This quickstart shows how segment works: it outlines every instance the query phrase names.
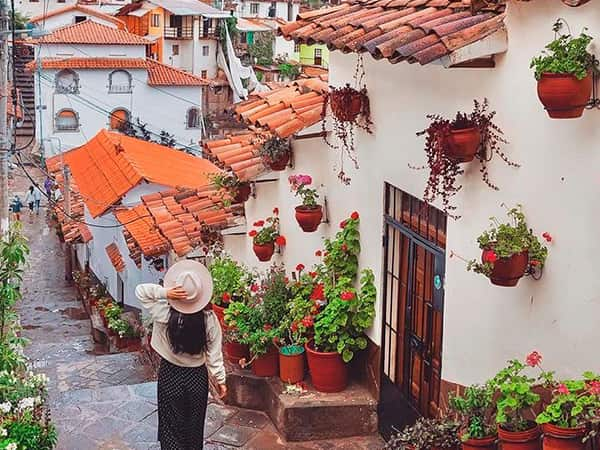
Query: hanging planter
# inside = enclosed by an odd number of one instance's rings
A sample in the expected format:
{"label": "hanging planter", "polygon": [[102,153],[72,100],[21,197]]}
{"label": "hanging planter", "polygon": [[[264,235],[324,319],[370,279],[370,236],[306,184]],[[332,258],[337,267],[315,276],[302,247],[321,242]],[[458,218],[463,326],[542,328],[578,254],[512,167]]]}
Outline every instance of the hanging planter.
{"label": "hanging planter", "polygon": [[348,369],[341,356],[338,352],[319,352],[314,349],[314,344],[311,340],[305,346],[309,368],[313,384],[316,390],[327,393],[341,392],[346,388],[348,381]]}
{"label": "hanging planter", "polygon": [[[344,163],[347,156],[357,170],[359,166],[356,151],[356,144],[355,129],[360,129],[372,135],[372,123],[370,115],[370,104],[364,79],[365,75],[362,56],[358,56],[356,71],[354,78],[355,88],[348,83],[342,87],[330,87],[330,91],[325,97],[321,116],[322,122],[322,129],[325,143],[332,149],[340,151],[340,165],[338,173],[338,177],[343,184],[350,184],[351,180],[344,171]],[[331,108],[332,134],[335,140],[331,142],[327,137],[327,114],[328,104]]]}
{"label": "hanging planter", "polygon": [[254,223],[254,226],[259,228],[259,230],[254,229],[249,232],[248,235],[253,238],[253,250],[259,261],[264,262],[269,261],[274,253],[276,244],[280,248],[286,245],[286,240],[284,236],[279,233],[279,227],[278,208],[273,209],[273,215],[264,220],[260,220]]}
{"label": "hanging planter", "polygon": [[312,177],[309,175],[293,175],[288,178],[291,190],[297,196],[301,197],[302,201],[302,205],[295,207],[295,216],[298,223],[304,232],[312,232],[316,231],[323,218],[323,211],[321,205],[317,204],[318,195],[316,189],[307,187],[312,184]]}
{"label": "hanging planter", "polygon": [[275,136],[270,138],[264,142],[259,151],[259,155],[262,159],[264,164],[274,171],[281,171],[285,170],[290,161],[291,153],[291,145],[289,140],[280,138]]}
{"label": "hanging planter", "polygon": [[507,223],[500,223],[496,218],[492,217],[491,228],[480,235],[477,240],[482,251],[481,263],[473,260],[468,263],[467,269],[487,276],[494,285],[512,287],[517,285],[518,281],[527,273],[535,277],[541,273],[547,257],[548,250],[533,233],[528,226],[520,205],[511,209],[507,213],[511,221]]}
{"label": "hanging planter", "polygon": [[219,193],[223,202],[226,206],[230,206],[232,202],[235,203],[243,203],[247,201],[251,194],[251,186],[249,182],[242,181],[233,173],[223,173],[210,174],[209,179],[213,186]]}
{"label": "hanging planter", "polygon": [[554,24],[555,40],[547,45],[541,56],[533,58],[530,66],[535,69],[535,76],[538,82],[537,87],[538,96],[551,118],[564,119],[581,117],[586,107],[590,102],[593,85],[593,77],[592,72],[596,71],[594,55],[586,51],[593,38],[585,33],[585,29],[578,37],[574,37],[569,34],[560,34],[564,23],[562,19],[558,19]]}
{"label": "hanging planter", "polygon": [[240,182],[236,187],[234,191],[233,198],[234,203],[244,203],[250,198],[251,192],[251,186],[249,182]]}
{"label": "hanging planter", "polygon": [[500,149],[501,145],[507,143],[503,136],[502,130],[493,122],[496,112],[488,110],[490,106],[486,98],[482,104],[475,99],[473,111],[469,114],[458,112],[453,120],[437,115],[426,116],[431,122],[428,127],[416,135],[426,135],[425,151],[427,159],[427,164],[419,167],[408,165],[415,170],[429,169],[429,175],[423,199],[428,203],[433,203],[436,199],[441,198],[442,208],[446,214],[456,219],[461,217],[452,213],[457,209],[451,203],[451,199],[462,187],[457,180],[458,176],[463,175],[464,171],[460,164],[477,159],[481,165],[480,171],[484,182],[492,189],[499,190],[497,186],[490,181],[487,164],[496,153],[508,166],[519,167],[517,163],[512,162]]}

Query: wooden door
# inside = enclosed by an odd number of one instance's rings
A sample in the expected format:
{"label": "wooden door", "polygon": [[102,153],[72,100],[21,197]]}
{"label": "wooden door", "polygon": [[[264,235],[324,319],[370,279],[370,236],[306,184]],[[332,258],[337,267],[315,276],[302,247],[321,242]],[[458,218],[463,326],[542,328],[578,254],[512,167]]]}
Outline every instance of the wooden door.
{"label": "wooden door", "polygon": [[393,429],[401,429],[421,416],[431,417],[437,414],[440,394],[443,317],[443,292],[446,216],[439,211],[387,184],[386,189],[386,213],[384,217],[384,298],[381,393],[379,411],[381,431],[386,438]]}

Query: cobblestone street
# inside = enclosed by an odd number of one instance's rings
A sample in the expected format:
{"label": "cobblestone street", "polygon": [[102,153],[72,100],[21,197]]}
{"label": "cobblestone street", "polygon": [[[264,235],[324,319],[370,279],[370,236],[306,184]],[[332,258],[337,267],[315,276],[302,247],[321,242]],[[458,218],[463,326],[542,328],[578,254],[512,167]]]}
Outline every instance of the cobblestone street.
{"label": "cobblestone street", "polygon": [[[31,249],[28,268],[23,285],[23,299],[20,308],[24,336],[31,341],[26,350],[36,369],[45,372],[50,378],[49,388],[53,419],[59,429],[59,450],[144,450],[161,448],[156,441],[157,420],[156,384],[146,380],[144,371],[136,353],[102,354],[95,347],[90,334],[90,322],[76,296],[75,289],[66,285],[64,278],[64,252],[54,232],[47,227],[44,208],[37,217],[23,216],[24,227]],[[377,450],[383,446],[378,438],[359,438],[303,443],[287,443],[282,440],[268,417],[262,413],[210,403],[205,432],[207,450],[223,449],[271,450],[284,449],[314,450],[318,449]],[[12,193],[24,193],[26,180],[18,179]]]}

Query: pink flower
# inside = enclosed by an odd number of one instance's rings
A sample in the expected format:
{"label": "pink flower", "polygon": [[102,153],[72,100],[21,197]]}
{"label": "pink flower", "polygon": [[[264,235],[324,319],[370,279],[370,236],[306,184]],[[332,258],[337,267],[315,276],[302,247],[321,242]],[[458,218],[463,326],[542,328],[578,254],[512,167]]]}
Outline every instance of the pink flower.
{"label": "pink flower", "polygon": [[538,351],[532,351],[526,358],[526,364],[531,367],[535,367],[539,365],[541,363],[542,359],[542,355],[537,352]]}
{"label": "pink flower", "polygon": [[350,215],[352,216],[350,216],[352,220],[358,220],[359,218],[359,213],[356,211],[355,211]]}
{"label": "pink flower", "polygon": [[483,252],[483,261],[486,263],[492,263],[492,264],[496,262],[498,258],[496,253],[492,250],[487,250]]}
{"label": "pink flower", "polygon": [[593,395],[600,396],[600,381],[591,381],[589,384],[588,388],[588,392]]}
{"label": "pink flower", "polygon": [[298,272],[302,272],[300,271],[304,270],[305,266],[301,263],[296,266],[296,271]]}
{"label": "pink flower", "polygon": [[562,383],[557,386],[557,391],[559,394],[566,395],[570,393],[570,392],[567,386],[563,383]]}
{"label": "pink flower", "polygon": [[287,242],[285,237],[282,235],[280,235],[276,238],[275,243],[279,246],[285,246]]}
{"label": "pink flower", "polygon": [[350,301],[354,299],[355,297],[355,296],[354,292],[350,291],[345,291],[341,293],[341,299],[345,301]]}

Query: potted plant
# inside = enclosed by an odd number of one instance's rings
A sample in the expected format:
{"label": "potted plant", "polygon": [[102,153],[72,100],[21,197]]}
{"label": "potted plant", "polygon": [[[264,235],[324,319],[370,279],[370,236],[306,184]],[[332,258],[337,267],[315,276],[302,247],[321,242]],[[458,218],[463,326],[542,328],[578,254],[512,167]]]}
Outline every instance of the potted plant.
{"label": "potted plant", "polygon": [[122,349],[129,348],[133,350],[139,349],[141,343],[139,337],[140,337],[139,333],[133,325],[127,320],[121,317],[111,318],[108,324],[110,330],[112,330],[116,337],[115,341],[117,349]]}
{"label": "potted plant", "polygon": [[406,427],[403,431],[393,434],[390,440],[386,445],[385,450],[402,450],[406,449],[417,450],[423,450],[456,449],[460,446],[460,440],[458,439],[459,423],[453,420],[445,418],[419,418],[414,425]]}
{"label": "potted plant", "polygon": [[251,194],[251,187],[249,182],[240,180],[234,173],[224,173],[211,174],[209,178],[215,189],[221,192],[223,202],[227,207],[232,203],[243,203],[247,201]]}
{"label": "potted plant", "polygon": [[541,56],[533,57],[530,67],[535,69],[538,96],[551,118],[576,118],[581,116],[589,102],[592,91],[593,83],[592,71],[596,70],[594,55],[586,51],[593,38],[585,33],[586,29],[576,38],[568,34],[560,34],[563,24],[562,20],[560,19],[555,22],[553,29],[557,37],[547,45]]}
{"label": "potted plant", "polygon": [[539,450],[540,436],[541,432],[535,421],[529,420],[525,415],[534,405],[540,401],[540,396],[533,388],[547,383],[552,380],[552,373],[542,372],[537,378],[531,377],[524,373],[528,366],[540,368],[542,357],[538,352],[533,352],[526,357],[526,363],[516,360],[509,361],[508,366],[500,371],[491,382],[498,392],[496,399],[496,422],[498,426],[498,434],[503,450]]}
{"label": "potted plant", "polygon": [[110,300],[105,305],[103,309],[104,313],[103,318],[104,324],[108,331],[112,336],[115,332],[110,326],[111,320],[119,319],[123,312],[123,308]]}
{"label": "potted plant", "polygon": [[291,145],[289,140],[275,136],[273,136],[263,143],[259,150],[259,155],[262,159],[264,164],[274,171],[281,171],[285,169],[289,162],[291,154]]}
{"label": "potted plant", "polygon": [[437,198],[441,198],[442,208],[448,215],[456,219],[461,217],[452,213],[457,208],[451,204],[451,199],[462,187],[457,181],[458,177],[464,173],[464,168],[460,165],[476,158],[481,166],[480,170],[482,179],[491,189],[500,190],[497,186],[490,181],[487,164],[496,153],[507,165],[514,167],[520,166],[512,161],[501,151],[501,145],[507,143],[502,131],[494,122],[496,111],[489,111],[489,101],[485,98],[482,103],[474,99],[474,110],[469,114],[458,112],[454,119],[447,119],[440,115],[427,115],[430,123],[426,129],[417,133],[418,136],[426,135],[425,151],[428,162],[422,166],[408,166],[413,169],[420,170],[429,169],[429,175],[424,194],[424,200],[429,203],[433,203]]}
{"label": "potted plant", "polygon": [[455,414],[459,421],[460,425],[459,438],[461,440],[463,450],[495,450],[496,428],[494,423],[493,414],[494,405],[493,400],[495,389],[491,383],[487,383],[483,385],[474,385],[466,387],[463,393],[458,395],[451,393],[449,397],[449,404],[451,411]]}
{"label": "potted plant", "polygon": [[352,360],[356,352],[367,347],[365,332],[373,323],[375,312],[376,291],[373,272],[369,269],[363,270],[360,275],[360,288],[356,289],[354,285],[358,276],[358,255],[360,251],[359,214],[355,212],[340,224],[341,229],[332,240],[325,240],[326,255],[321,266],[318,270],[324,296],[327,303],[314,320],[314,338],[305,345],[310,373],[314,387],[321,392],[339,392],[346,388],[348,375],[346,364]]}
{"label": "potted plant", "polygon": [[322,206],[317,204],[318,195],[316,189],[307,187],[312,184],[312,177],[309,175],[302,175],[293,175],[288,178],[291,190],[297,196],[301,198],[303,204],[295,207],[295,216],[298,223],[304,232],[312,232],[316,231],[323,217]]}
{"label": "potted plant", "polygon": [[279,226],[278,209],[274,208],[273,215],[264,220],[260,220],[254,223],[253,226],[259,228],[251,230],[248,234],[253,239],[253,250],[259,261],[264,262],[269,261],[274,253],[276,244],[280,247],[284,246],[286,243],[285,237],[279,233]]}
{"label": "potted plant", "polygon": [[468,263],[467,269],[487,276],[494,285],[510,287],[516,286],[525,273],[532,273],[534,268],[541,270],[545,263],[548,251],[528,227],[528,226],[520,205],[511,209],[506,213],[512,222],[506,223],[500,223],[495,217],[491,217],[491,228],[480,235],[477,240],[482,251],[481,262],[473,260]]}
{"label": "potted plant", "polygon": [[554,384],[552,400],[536,418],[536,422],[542,426],[543,436],[543,450],[584,450],[587,445],[586,441],[595,433],[591,432],[591,424],[600,421],[600,376],[590,372],[585,372],[582,379],[574,380],[567,380]]}

